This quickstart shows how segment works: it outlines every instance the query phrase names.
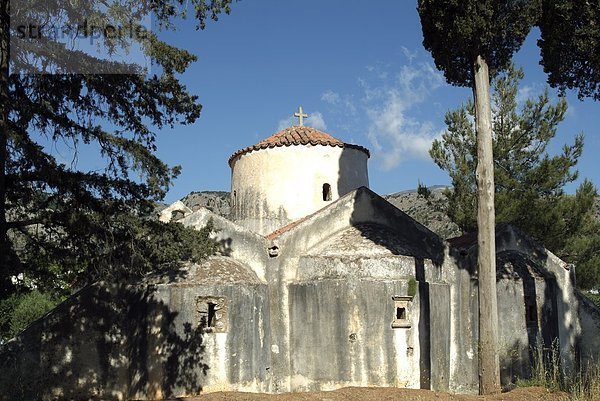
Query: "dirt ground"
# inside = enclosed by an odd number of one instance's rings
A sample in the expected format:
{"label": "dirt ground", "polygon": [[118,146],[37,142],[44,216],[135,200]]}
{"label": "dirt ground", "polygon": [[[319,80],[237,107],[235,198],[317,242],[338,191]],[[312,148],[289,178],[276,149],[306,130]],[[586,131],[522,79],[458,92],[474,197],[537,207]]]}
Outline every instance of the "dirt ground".
{"label": "dirt ground", "polygon": [[569,397],[564,393],[552,393],[543,388],[535,387],[517,388],[512,391],[491,396],[461,395],[422,390],[391,388],[345,388],[334,391],[320,392],[274,394],[263,394],[232,392],[221,392],[205,394],[197,397],[176,399],[179,401],[568,401]]}

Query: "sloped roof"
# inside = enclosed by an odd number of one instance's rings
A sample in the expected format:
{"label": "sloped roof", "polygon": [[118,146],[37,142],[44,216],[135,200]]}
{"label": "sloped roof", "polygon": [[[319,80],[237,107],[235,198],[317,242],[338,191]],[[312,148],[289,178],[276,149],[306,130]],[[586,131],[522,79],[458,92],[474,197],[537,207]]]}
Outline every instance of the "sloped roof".
{"label": "sloped roof", "polygon": [[[265,237],[272,244],[289,252],[329,255],[333,252],[344,254],[343,246],[354,249],[358,249],[359,253],[368,254],[412,256],[431,260],[436,264],[443,263],[444,243],[440,237],[419,223],[366,187],[361,187],[348,193],[314,213],[277,230]],[[330,251],[321,251],[321,245],[328,243],[332,236],[336,237]]]}
{"label": "sloped roof", "polygon": [[179,286],[184,286],[208,284],[258,284],[262,283],[250,267],[243,263],[232,258],[223,256],[211,256],[200,264],[189,264],[185,270],[154,274],[146,278],[146,283],[159,284],[165,284]]}
{"label": "sloped roof", "polygon": [[285,146],[302,145],[317,145],[356,149],[365,152],[369,158],[371,154],[367,148],[357,145],[344,143],[328,134],[311,127],[303,126],[293,126],[284,129],[276,133],[254,145],[242,149],[235,152],[228,160],[230,166],[235,158],[243,154],[258,150]]}
{"label": "sloped roof", "polygon": [[419,244],[414,242],[411,238],[406,238],[401,231],[395,231],[380,224],[366,223],[351,226],[341,231],[322,243],[311,249],[307,254],[311,255],[345,257],[355,255],[385,256],[398,255],[427,258],[428,254]]}

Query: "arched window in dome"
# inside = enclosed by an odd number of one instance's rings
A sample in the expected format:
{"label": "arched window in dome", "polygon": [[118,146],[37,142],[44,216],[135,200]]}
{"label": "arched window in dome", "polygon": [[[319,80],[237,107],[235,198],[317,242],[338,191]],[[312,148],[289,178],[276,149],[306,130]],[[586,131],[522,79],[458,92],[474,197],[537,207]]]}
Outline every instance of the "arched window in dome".
{"label": "arched window in dome", "polygon": [[330,201],[332,200],[331,185],[327,183],[324,183],[322,189],[323,202],[324,201]]}

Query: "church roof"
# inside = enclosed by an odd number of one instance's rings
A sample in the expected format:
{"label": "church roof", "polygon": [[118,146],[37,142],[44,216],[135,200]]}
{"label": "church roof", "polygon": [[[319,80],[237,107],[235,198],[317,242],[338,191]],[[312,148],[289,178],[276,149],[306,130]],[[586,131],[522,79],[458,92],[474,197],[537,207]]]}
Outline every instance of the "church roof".
{"label": "church roof", "polygon": [[220,256],[211,256],[200,264],[189,264],[184,269],[179,271],[159,272],[146,278],[146,283],[153,284],[163,284],[183,287],[186,286],[208,284],[260,284],[261,281],[248,265],[241,262],[230,257]]}
{"label": "church roof", "polygon": [[229,158],[228,162],[230,166],[236,157],[249,152],[263,149],[286,146],[299,145],[319,145],[346,148],[350,148],[360,150],[364,152],[370,157],[369,149],[358,145],[344,143],[328,134],[311,127],[303,126],[292,126],[282,130],[252,146],[247,147],[237,151]]}
{"label": "church roof", "polygon": [[406,235],[401,231],[395,231],[380,224],[372,223],[360,223],[349,227],[341,231],[334,235],[329,239],[317,245],[308,252],[309,255],[330,256],[341,258],[347,257],[356,258],[356,255],[370,256],[372,257],[398,255],[409,256],[426,259],[430,257],[422,243]]}

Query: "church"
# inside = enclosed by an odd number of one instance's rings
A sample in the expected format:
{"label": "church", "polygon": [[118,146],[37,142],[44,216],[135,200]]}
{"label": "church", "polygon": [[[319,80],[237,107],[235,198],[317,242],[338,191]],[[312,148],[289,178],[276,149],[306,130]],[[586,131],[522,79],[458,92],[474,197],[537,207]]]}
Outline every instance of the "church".
{"label": "church", "polygon": [[[478,339],[477,237],[469,235],[446,241],[369,189],[368,148],[345,143],[324,132],[305,126],[300,108],[298,124],[280,131],[255,144],[235,152],[229,159],[231,170],[231,214],[228,220],[203,207],[193,212],[178,201],[160,214],[164,222],[176,217],[181,224],[200,229],[212,221],[220,252],[199,265],[191,265],[180,271],[150,276],[136,283],[97,283],[80,291],[0,348],[0,400],[13,400],[18,391],[44,400],[69,399],[151,400],[218,391],[242,391],[276,393],[335,389],[350,386],[382,386],[416,388],[463,393],[478,393]],[[497,227],[497,291],[499,323],[498,350],[503,385],[530,374],[537,355],[554,349],[561,370],[573,371],[584,359],[599,355],[597,312],[576,293],[574,269],[512,226]]]}

